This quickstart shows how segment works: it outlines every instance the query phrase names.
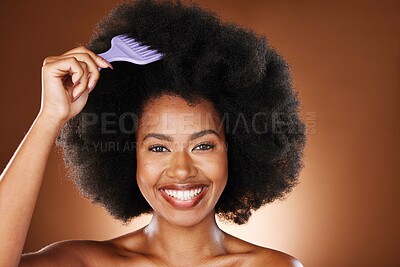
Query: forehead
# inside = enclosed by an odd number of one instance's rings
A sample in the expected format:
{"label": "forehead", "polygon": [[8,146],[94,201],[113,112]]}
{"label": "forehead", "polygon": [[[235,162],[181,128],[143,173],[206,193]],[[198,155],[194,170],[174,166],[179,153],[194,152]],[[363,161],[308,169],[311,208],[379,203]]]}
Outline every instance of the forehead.
{"label": "forehead", "polygon": [[155,132],[166,134],[190,134],[196,131],[207,129],[211,129],[216,131],[221,134],[223,133],[224,129],[218,114],[213,104],[207,100],[201,100],[197,105],[190,106],[185,99],[175,96],[163,95],[163,96],[150,100],[145,105],[139,122],[138,135]]}

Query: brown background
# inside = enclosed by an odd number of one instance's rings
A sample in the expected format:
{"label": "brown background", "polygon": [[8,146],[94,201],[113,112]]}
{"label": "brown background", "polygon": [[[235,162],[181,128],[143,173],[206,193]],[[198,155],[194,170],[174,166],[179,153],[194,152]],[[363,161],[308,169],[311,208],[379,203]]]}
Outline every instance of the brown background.
{"label": "brown background", "polygon": [[[309,139],[305,155],[305,168],[301,175],[301,183],[286,201],[276,203],[259,210],[245,227],[222,225],[223,229],[251,242],[285,251],[297,257],[307,266],[364,266],[400,266],[398,251],[400,247],[400,217],[399,213],[400,193],[399,171],[400,127],[399,122],[400,78],[400,33],[400,6],[398,1],[314,1],[273,0],[258,1],[198,0],[200,5],[216,12],[224,21],[232,21],[268,36],[270,43],[281,52],[292,66],[294,83],[302,99],[302,113],[308,125]],[[33,121],[39,109],[41,88],[40,75],[42,61],[47,56],[60,54],[86,41],[95,22],[119,1],[55,1],[51,0],[23,1],[2,0],[0,15],[1,38],[0,141],[0,167],[4,168]],[[101,209],[83,200],[64,177],[64,170],[59,155],[54,151],[50,157],[45,179],[26,243],[25,251],[33,251],[55,241],[67,239],[106,239],[132,230],[146,223],[150,217],[145,217],[125,227],[114,221]]]}

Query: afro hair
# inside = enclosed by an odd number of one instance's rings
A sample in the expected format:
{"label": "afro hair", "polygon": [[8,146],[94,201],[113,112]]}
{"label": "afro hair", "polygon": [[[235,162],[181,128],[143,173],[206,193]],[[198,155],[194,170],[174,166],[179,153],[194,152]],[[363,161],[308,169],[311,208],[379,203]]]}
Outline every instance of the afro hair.
{"label": "afro hair", "polygon": [[216,15],[193,4],[184,4],[179,1],[162,1],[140,0],[122,2],[107,14],[95,27],[91,38],[86,46],[95,53],[106,52],[110,47],[110,40],[116,35],[125,34],[165,54],[163,59],[147,65],[137,65],[126,62],[113,62],[114,70],[102,69],[101,76],[84,109],[64,126],[57,140],[57,146],[62,149],[64,160],[71,178],[85,197],[103,206],[112,216],[125,222],[144,213],[151,213],[152,209],[142,195],[136,182],[136,138],[134,131],[145,103],[153,98],[166,93],[182,97],[190,104],[195,104],[203,98],[211,101],[223,120],[228,147],[228,181],[225,189],[216,205],[215,210],[220,219],[238,224],[246,223],[254,210],[265,204],[284,197],[298,182],[299,172],[303,166],[302,159],[306,139],[304,123],[300,120],[298,95],[293,88],[288,64],[268,43],[265,37],[231,23],[222,22]]}

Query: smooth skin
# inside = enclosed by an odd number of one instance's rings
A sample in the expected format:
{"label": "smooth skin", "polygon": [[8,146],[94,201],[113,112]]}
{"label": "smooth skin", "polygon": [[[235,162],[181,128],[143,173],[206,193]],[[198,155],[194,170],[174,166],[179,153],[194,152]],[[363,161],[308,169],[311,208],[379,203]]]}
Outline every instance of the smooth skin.
{"label": "smooth skin", "polygon": [[[97,68],[112,68],[110,64],[83,46],[71,50],[60,56],[45,58],[42,69],[42,101],[40,111],[27,134],[16,151],[0,178],[0,267],[8,266],[170,266],[302,266],[299,261],[284,253],[254,245],[234,237],[220,230],[216,224],[214,207],[224,188],[228,177],[224,130],[220,128],[220,121],[211,103],[205,100],[195,106],[188,106],[184,99],[165,95],[146,104],[143,115],[148,119],[140,120],[138,132],[137,169],[137,182],[142,193],[154,210],[153,217],[149,225],[132,233],[108,241],[66,241],[53,244],[35,253],[21,255],[34,208],[38,196],[49,154],[57,136],[66,122],[82,110],[100,74]],[[176,209],[161,197],[159,187],[169,184],[183,184],[192,182],[201,182],[209,185],[209,190],[201,201],[194,207],[184,210]],[[191,140],[188,136],[203,130],[214,130],[216,134],[208,133]],[[152,136],[145,137],[151,133],[158,133],[168,135],[168,140]],[[182,114],[201,114],[182,119]]]}

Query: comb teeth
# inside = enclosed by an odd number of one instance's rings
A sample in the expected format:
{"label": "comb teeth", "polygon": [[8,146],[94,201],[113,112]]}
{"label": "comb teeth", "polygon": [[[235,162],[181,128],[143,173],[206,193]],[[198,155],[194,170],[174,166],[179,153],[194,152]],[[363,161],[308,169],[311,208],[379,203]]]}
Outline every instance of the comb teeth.
{"label": "comb teeth", "polygon": [[142,44],[134,39],[129,37],[125,34],[121,34],[123,35],[118,35],[112,38],[111,43],[111,48],[106,52],[98,55],[111,62],[114,61],[125,61],[141,65],[147,64],[161,59],[165,56],[154,49],[150,49],[149,50],[150,46]]}
{"label": "comb teeth", "polygon": [[125,37],[120,37],[121,40],[125,43],[132,48],[134,48],[141,45],[140,44],[140,43],[136,41],[133,39]]}
{"label": "comb teeth", "polygon": [[147,51],[150,46],[143,46],[141,47],[136,50],[134,50],[138,53],[145,51]]}
{"label": "comb teeth", "polygon": [[156,50],[149,50],[149,51],[142,54],[140,54],[144,57],[148,57],[158,53],[158,51]]}
{"label": "comb teeth", "polygon": [[123,37],[118,38],[125,44],[129,47],[134,51],[139,54],[141,54],[142,51],[147,51],[150,46],[143,45],[139,42],[133,39],[134,38]]}
{"label": "comb teeth", "polygon": [[158,52],[157,50],[149,50],[150,46],[143,45],[139,42],[135,41],[135,40],[124,35],[119,38],[127,45],[137,53],[142,56],[145,56],[151,54],[148,52],[152,52],[155,51],[155,53],[159,53]]}

